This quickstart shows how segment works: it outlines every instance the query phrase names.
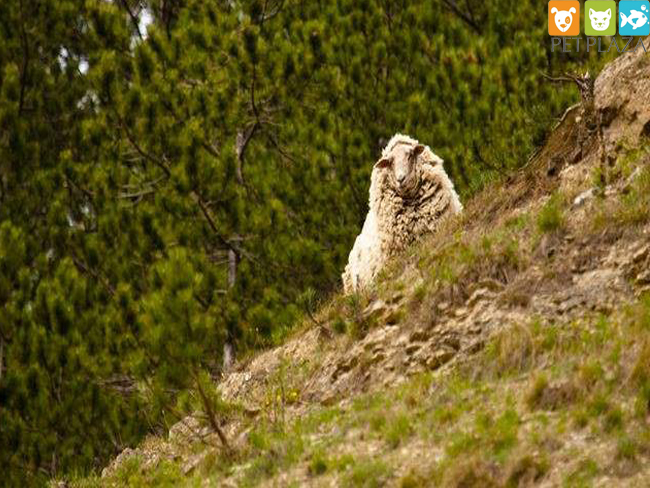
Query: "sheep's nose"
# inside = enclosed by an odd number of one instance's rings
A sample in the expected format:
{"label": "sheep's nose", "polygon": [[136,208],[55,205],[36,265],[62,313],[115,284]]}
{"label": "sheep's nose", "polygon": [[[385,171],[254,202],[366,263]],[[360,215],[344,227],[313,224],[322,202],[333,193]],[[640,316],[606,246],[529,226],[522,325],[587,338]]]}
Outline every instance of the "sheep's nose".
{"label": "sheep's nose", "polygon": [[406,175],[399,175],[397,178],[398,183],[401,184],[403,183],[406,178]]}

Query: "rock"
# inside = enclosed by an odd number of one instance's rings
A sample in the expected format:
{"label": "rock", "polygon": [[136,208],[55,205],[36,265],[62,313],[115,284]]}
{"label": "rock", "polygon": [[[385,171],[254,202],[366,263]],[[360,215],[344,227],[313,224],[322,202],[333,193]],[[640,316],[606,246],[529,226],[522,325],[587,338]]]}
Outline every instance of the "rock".
{"label": "rock", "polygon": [[409,342],[423,342],[427,340],[430,336],[427,330],[419,329],[412,332],[409,337]]}
{"label": "rock", "polygon": [[646,284],[650,284],[650,270],[645,270],[637,275],[635,280],[637,284],[644,285]]}
{"label": "rock", "polygon": [[455,356],[455,352],[448,349],[440,349],[432,354],[428,359],[426,363],[427,368],[434,370],[440,367],[448,362]]}
{"label": "rock", "polygon": [[561,302],[558,308],[559,312],[564,314],[585,303],[584,298],[579,296],[573,296]]}
{"label": "rock", "polygon": [[484,339],[479,338],[470,344],[462,351],[468,354],[474,354],[482,350],[485,345],[485,343]]}
{"label": "rock", "polygon": [[203,451],[190,457],[184,464],[182,468],[183,475],[187,475],[190,473],[208,456],[209,451],[207,449]]}
{"label": "rock", "polygon": [[479,288],[471,295],[466,304],[470,308],[474,306],[478,301],[488,299],[492,297],[492,293],[488,289],[484,288]]}
{"label": "rock", "polygon": [[331,378],[334,382],[342,374],[348,372],[355,367],[358,363],[358,356],[354,355],[345,361],[339,363],[333,373]]}
{"label": "rock", "polygon": [[402,301],[404,297],[404,294],[400,292],[396,292],[398,293],[393,294],[389,301],[390,304],[396,304]]}
{"label": "rock", "polygon": [[443,338],[441,342],[441,343],[446,346],[454,350],[454,351],[458,351],[460,348],[460,342],[459,338],[454,335],[449,335],[444,337]]}
{"label": "rock", "polygon": [[257,417],[262,410],[258,407],[244,404],[242,406],[244,415],[249,418],[253,418]]}
{"label": "rock", "polygon": [[169,431],[168,438],[170,442],[186,442],[191,439],[200,437],[210,429],[206,427],[202,427],[200,422],[195,416],[188,416],[183,419],[171,427]]}
{"label": "rock", "polygon": [[462,307],[455,310],[454,315],[459,318],[465,316],[469,313],[469,310],[467,308],[463,307]]}
{"label": "rock", "polygon": [[468,324],[467,331],[469,334],[476,335],[481,333],[483,329],[480,323],[476,322],[469,325]]}
{"label": "rock", "polygon": [[650,252],[650,246],[645,246],[634,253],[632,260],[633,263],[638,264],[644,261],[648,256]]}
{"label": "rock", "polygon": [[369,365],[373,365],[382,362],[386,357],[386,355],[381,351],[370,357],[369,361],[366,363]]}
{"label": "rock", "polygon": [[587,201],[592,199],[596,194],[595,188],[591,188],[591,189],[585,191],[580,194],[574,199],[573,204],[574,207],[578,207],[583,205]]}
{"label": "rock", "polygon": [[113,460],[111,464],[102,470],[101,475],[102,478],[109,476],[119,469],[121,465],[125,463],[128,460],[136,456],[140,456],[142,453],[140,449],[134,449],[127,447]]}
{"label": "rock", "polygon": [[500,291],[504,288],[504,284],[496,279],[490,278],[486,278],[479,281],[476,285],[478,289],[482,288],[492,292],[496,292]]}
{"label": "rock", "polygon": [[[594,92],[595,107],[602,119],[603,135],[603,143],[606,148],[632,135],[639,137],[643,135],[645,126],[650,118],[650,99],[638,95],[650,91],[650,66],[641,60],[647,55],[642,48],[637,52],[619,57],[604,68],[596,79]],[[649,39],[644,39],[646,45]]]}
{"label": "rock", "polygon": [[632,185],[636,179],[641,173],[642,169],[641,167],[637,167],[621,186],[620,191],[623,194],[628,194],[631,189]]}
{"label": "rock", "polygon": [[365,308],[363,312],[363,317],[366,319],[375,319],[383,315],[387,309],[387,306],[385,302],[381,300],[376,300]]}
{"label": "rock", "polygon": [[387,325],[397,325],[401,320],[403,315],[400,310],[399,308],[395,308],[390,311],[386,317],[386,321],[385,319]]}
{"label": "rock", "polygon": [[412,355],[419,350],[422,346],[422,344],[413,343],[413,344],[408,345],[406,348],[406,354],[410,356],[411,355]]}
{"label": "rock", "polygon": [[338,396],[336,392],[328,392],[321,398],[320,403],[321,405],[326,406],[331,406],[335,404],[337,402]]}

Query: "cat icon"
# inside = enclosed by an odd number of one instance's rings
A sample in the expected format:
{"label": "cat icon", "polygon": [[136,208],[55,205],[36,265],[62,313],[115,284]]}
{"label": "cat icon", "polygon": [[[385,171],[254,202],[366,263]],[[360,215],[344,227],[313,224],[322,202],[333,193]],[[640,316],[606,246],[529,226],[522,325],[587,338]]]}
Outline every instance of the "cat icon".
{"label": "cat icon", "polygon": [[587,0],[585,3],[585,34],[588,36],[612,36],[616,35],[617,17],[617,5],[615,1],[611,0]]}
{"label": "cat icon", "polygon": [[591,21],[591,25],[594,30],[599,31],[606,31],[609,27],[612,16],[612,12],[611,8],[601,12],[590,9],[589,13],[589,17]]}

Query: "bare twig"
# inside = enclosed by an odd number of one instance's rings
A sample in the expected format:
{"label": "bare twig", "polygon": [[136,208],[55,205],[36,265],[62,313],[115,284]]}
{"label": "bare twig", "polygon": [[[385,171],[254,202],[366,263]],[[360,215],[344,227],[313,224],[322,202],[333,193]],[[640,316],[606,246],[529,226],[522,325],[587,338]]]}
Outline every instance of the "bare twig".
{"label": "bare twig", "polygon": [[246,148],[260,125],[259,121],[256,122],[244,130],[238,132],[236,139],[235,152],[236,152],[237,160],[236,176],[239,184],[245,185],[245,182],[243,174],[244,159]]}
{"label": "bare twig", "polygon": [[201,385],[198,375],[195,372],[195,380],[198,392],[200,396],[208,418],[211,427],[217,434],[223,446],[227,453],[231,453],[231,448],[225,435],[219,424],[211,402]]}
{"label": "bare twig", "polygon": [[29,62],[29,46],[27,33],[25,29],[25,25],[23,7],[23,1],[20,2],[21,32],[21,45],[23,52],[23,62],[20,75],[20,83],[19,108],[19,114],[23,112],[26,93]]}
{"label": "bare twig", "polygon": [[156,189],[150,189],[139,191],[141,192],[127,193],[120,193],[118,194],[118,198],[123,199],[138,199],[138,200],[144,196],[155,193]]}
{"label": "bare twig", "polygon": [[455,0],[443,0],[443,4],[457,16],[471,27],[476,33],[481,34],[482,32],[480,27],[474,20],[471,16],[461,10],[457,4]]}
{"label": "bare twig", "polygon": [[123,6],[127,12],[130,18],[141,41],[143,40],[143,37],[139,27],[139,21],[137,17],[132,11],[128,4],[128,0],[121,0],[121,2]]}
{"label": "bare twig", "polygon": [[567,76],[553,77],[547,74],[542,72],[542,76],[547,80],[553,82],[574,82],[573,78]]}
{"label": "bare twig", "polygon": [[115,296],[115,290],[108,280],[108,279],[101,275],[97,272],[88,266],[73,254],[72,257],[73,261],[78,268],[83,272],[87,274],[96,279],[104,286],[111,296]]}
{"label": "bare twig", "polygon": [[3,362],[4,344],[4,340],[2,336],[0,336],[0,381],[2,380],[3,372]]}
{"label": "bare twig", "polygon": [[122,127],[127,138],[133,147],[140,155],[140,156],[149,161],[158,167],[163,170],[163,171],[167,177],[171,177],[171,171],[167,165],[162,161],[146,152],[140,147],[131,134],[125,124],[120,118],[120,124]]}

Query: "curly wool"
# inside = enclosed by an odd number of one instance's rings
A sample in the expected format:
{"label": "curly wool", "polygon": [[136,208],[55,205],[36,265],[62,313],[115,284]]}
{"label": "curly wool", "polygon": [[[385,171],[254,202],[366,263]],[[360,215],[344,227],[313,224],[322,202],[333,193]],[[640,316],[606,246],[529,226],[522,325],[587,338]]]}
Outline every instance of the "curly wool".
{"label": "curly wool", "polygon": [[[361,233],[356,239],[345,270],[342,276],[345,293],[351,293],[365,287],[371,283],[389,258],[400,252],[424,235],[437,231],[443,218],[462,212],[462,205],[451,181],[443,168],[443,160],[432,152],[426,145],[419,157],[416,169],[419,173],[417,192],[409,198],[403,198],[394,187],[390,175],[390,170],[374,168],[371,178],[369,210]],[[420,142],[405,135],[395,134],[381,153],[383,158],[389,157],[397,145],[403,144],[415,147]]]}

